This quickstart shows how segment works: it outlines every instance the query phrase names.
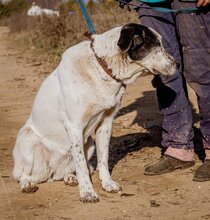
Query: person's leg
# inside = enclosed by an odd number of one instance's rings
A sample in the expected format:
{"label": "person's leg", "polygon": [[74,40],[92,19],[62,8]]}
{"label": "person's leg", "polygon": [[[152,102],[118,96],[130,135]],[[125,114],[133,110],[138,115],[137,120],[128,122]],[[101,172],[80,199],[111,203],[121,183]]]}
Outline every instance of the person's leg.
{"label": "person's leg", "polygon": [[[210,180],[210,43],[209,39],[210,33],[210,7],[206,7],[207,11],[198,15],[194,14],[180,14],[176,16],[177,25],[180,34],[180,38],[183,45],[183,54],[185,71],[184,71],[187,82],[192,87],[196,94],[198,98],[198,102],[200,119],[200,128],[203,138],[203,143],[206,155],[205,161],[201,167],[199,167],[195,174],[194,179],[196,181],[203,181]],[[195,7],[194,3],[181,3],[185,7]],[[180,7],[180,2],[175,2],[176,7]]]}
{"label": "person's leg", "polygon": [[[159,103],[160,111],[163,116],[162,129],[163,127],[162,142],[162,146],[167,149],[162,159],[157,163],[153,165],[147,166],[145,170],[145,174],[150,175],[155,175],[170,172],[175,169],[188,167],[194,165],[193,156],[194,154],[193,149],[193,145],[192,116],[191,109],[184,89],[182,77],[182,65],[180,65],[180,68],[174,76],[169,78],[165,78],[161,77],[162,81],[164,85],[172,89],[176,94],[176,98],[171,100],[167,105],[164,104],[167,93],[161,92],[164,88],[163,86],[157,86],[153,84],[157,89],[158,103]],[[177,37],[176,30],[173,17],[170,13],[163,13],[148,9],[140,8],[138,12],[139,13],[140,23],[148,26],[154,29],[162,35],[163,39],[163,44],[167,51],[173,56],[174,56],[179,63],[182,64],[182,59],[180,53],[180,48]],[[170,7],[169,3],[163,3],[169,5],[163,5]],[[172,158],[180,159],[178,160],[173,160]],[[157,79],[154,79],[153,82],[157,81]]]}

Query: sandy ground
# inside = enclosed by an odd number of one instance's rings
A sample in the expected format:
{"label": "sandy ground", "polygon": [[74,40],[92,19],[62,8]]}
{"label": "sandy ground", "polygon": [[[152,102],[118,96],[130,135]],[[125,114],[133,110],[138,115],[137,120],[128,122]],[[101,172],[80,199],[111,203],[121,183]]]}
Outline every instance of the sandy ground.
{"label": "sandy ground", "polygon": [[[210,219],[210,182],[203,183],[193,182],[192,179],[195,169],[202,163],[196,155],[196,165],[192,168],[185,170],[177,170],[172,173],[159,176],[150,177],[143,174],[144,166],[157,160],[160,156],[160,124],[161,118],[159,114],[155,96],[155,92],[150,83],[151,76],[142,77],[133,85],[129,87],[123,99],[122,108],[114,123],[110,149],[110,167],[112,170],[113,179],[119,182],[122,187],[122,193],[110,194],[105,192],[101,189],[97,172],[95,172],[92,178],[95,190],[100,195],[100,202],[95,204],[84,204],[79,201],[79,196],[78,187],[74,187],[66,186],[63,182],[45,183],[39,185],[39,189],[36,193],[30,194],[21,193],[17,182],[13,179],[11,175],[13,164],[12,152],[16,137],[18,131],[23,125],[29,114],[34,97],[40,85],[43,80],[51,70],[44,63],[36,62],[33,57],[27,56],[15,50],[9,46],[6,40],[7,39],[8,29],[4,27],[0,27],[0,219],[12,219],[23,220],[40,219],[55,220],[59,219],[64,220],[102,219],[106,220],[155,219],[160,220],[167,219]],[[190,98],[196,110],[195,96],[190,92]]]}

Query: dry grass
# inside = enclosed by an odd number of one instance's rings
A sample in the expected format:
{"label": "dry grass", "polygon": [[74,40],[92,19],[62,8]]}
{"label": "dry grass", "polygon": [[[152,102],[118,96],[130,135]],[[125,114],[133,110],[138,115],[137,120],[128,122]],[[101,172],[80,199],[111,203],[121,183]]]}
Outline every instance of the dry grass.
{"label": "dry grass", "polygon": [[5,5],[0,2],[0,19],[7,17],[8,17],[14,13],[15,12],[21,13],[23,10],[27,9],[29,5],[27,1],[25,0],[13,0],[8,3],[6,4]]}
{"label": "dry grass", "polygon": [[[83,35],[88,29],[84,19],[76,4],[73,9],[76,12],[72,15],[67,14],[69,10],[66,5],[61,7],[61,13],[60,17],[37,17],[35,18],[26,16],[26,13],[18,14],[13,14],[10,19],[9,24],[11,31],[12,41],[15,41],[17,45],[25,50],[33,50],[38,56],[42,56],[42,59],[48,59],[51,63],[53,58],[56,62],[60,57],[61,53],[67,48],[75,44],[84,39]],[[91,4],[88,6],[88,10],[97,33],[101,33],[111,28],[130,22],[138,22],[137,14],[133,11],[129,13],[125,8],[124,10],[119,7],[117,2],[114,2],[110,4],[99,3],[101,4]]]}

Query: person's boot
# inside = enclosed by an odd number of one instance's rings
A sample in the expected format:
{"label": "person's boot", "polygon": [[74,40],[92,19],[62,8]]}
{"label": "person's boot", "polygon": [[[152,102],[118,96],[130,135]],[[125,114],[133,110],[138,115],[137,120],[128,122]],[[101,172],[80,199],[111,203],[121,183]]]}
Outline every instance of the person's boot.
{"label": "person's boot", "polygon": [[179,159],[173,157],[165,154],[166,155],[163,155],[161,159],[156,163],[151,165],[146,166],[144,172],[145,175],[158,175],[171,172],[177,169],[185,169],[194,166],[195,162],[196,161],[183,161]]}
{"label": "person's boot", "polygon": [[199,182],[210,181],[210,159],[208,159],[204,160],[204,163],[197,169],[193,178],[193,180]]}

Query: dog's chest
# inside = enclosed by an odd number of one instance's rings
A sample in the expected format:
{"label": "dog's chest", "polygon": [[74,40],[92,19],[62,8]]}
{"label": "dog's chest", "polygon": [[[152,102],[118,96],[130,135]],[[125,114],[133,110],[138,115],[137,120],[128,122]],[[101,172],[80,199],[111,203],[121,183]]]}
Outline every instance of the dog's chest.
{"label": "dog's chest", "polygon": [[122,96],[123,96],[125,89],[124,87],[120,87],[115,95],[108,92],[107,93],[103,93],[103,95],[98,93],[97,95],[100,96],[100,101],[99,99],[97,103],[93,103],[86,109],[83,120],[87,122],[85,129],[85,136],[87,137],[92,134],[98,125],[103,121],[105,117],[114,117],[115,112],[116,110],[116,106],[120,106]]}
{"label": "dog's chest", "polygon": [[96,102],[94,104],[97,110],[96,110],[95,114],[98,114],[99,112],[106,111],[114,107],[121,102],[121,99],[124,93],[125,89],[125,87],[123,86],[119,86],[115,88],[109,87],[101,87],[100,89],[98,88],[96,93],[95,94],[95,98]]}

